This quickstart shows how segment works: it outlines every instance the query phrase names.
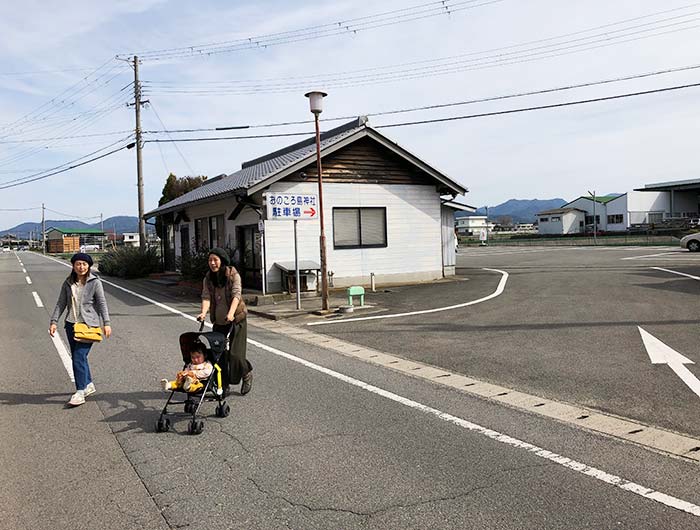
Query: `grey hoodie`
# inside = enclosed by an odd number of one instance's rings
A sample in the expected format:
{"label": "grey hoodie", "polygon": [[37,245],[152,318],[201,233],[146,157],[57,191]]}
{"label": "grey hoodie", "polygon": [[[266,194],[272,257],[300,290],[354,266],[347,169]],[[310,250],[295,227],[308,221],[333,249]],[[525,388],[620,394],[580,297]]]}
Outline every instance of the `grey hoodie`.
{"label": "grey hoodie", "polygon": [[[100,326],[100,317],[104,325],[111,325],[102,283],[99,278],[90,272],[86,281],[82,294],[79,313],[82,319],[86,324],[92,327],[96,327]],[[52,315],[50,323],[57,324],[60,317],[64,310],[72,311],[72,299],[71,280],[69,276],[62,285],[58,300]]]}

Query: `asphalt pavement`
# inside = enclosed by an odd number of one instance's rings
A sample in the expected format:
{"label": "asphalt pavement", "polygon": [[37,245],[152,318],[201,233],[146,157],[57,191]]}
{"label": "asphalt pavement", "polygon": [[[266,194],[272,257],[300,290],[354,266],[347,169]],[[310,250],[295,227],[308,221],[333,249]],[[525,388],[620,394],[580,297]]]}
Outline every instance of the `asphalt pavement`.
{"label": "asphalt pavement", "polygon": [[[221,420],[209,409],[202,435],[187,435],[185,419],[175,422],[169,433],[156,433],[153,426],[166,397],[157,382],[182,366],[177,337],[196,328],[197,296],[174,293],[158,285],[104,278],[115,332],[113,338],[95,347],[90,358],[98,393],[77,409],[64,408],[72,388],[66,369],[46,332],[48,316],[68,269],[63,265],[31,253],[0,257],[0,323],[2,359],[11,372],[0,398],[2,489],[0,501],[0,529],[51,528],[124,528],[238,527],[267,528],[697,528],[700,512],[696,462],[519,409],[444,383],[452,377],[412,375],[397,368],[422,350],[421,366],[441,367],[445,362],[421,321],[435,319],[431,326],[461,318],[513,317],[507,310],[522,295],[520,288],[489,298],[500,285],[497,263],[462,263],[459,279],[414,287],[392,286],[366,297],[367,308],[342,318],[380,317],[466,304],[459,308],[398,317],[309,326],[339,317],[302,314],[276,321],[252,314],[249,321],[249,357],[254,365],[255,381],[251,394],[231,396],[232,415]],[[450,353],[454,341],[465,355],[481,348],[480,338],[445,332],[445,342],[438,345]],[[520,258],[499,265],[512,274],[531,265]],[[342,341],[331,332],[337,325],[353,327],[342,331]],[[379,352],[392,356],[379,365]],[[692,397],[675,390],[670,396]],[[665,329],[645,323],[654,332]]]}

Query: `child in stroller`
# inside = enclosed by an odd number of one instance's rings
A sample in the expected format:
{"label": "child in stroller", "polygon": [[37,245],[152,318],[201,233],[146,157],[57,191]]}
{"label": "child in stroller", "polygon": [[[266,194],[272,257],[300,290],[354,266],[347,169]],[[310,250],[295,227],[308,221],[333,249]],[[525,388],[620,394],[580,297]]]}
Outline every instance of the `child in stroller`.
{"label": "child in stroller", "polygon": [[[196,369],[191,371],[196,374],[198,370],[210,371],[208,375],[200,375],[185,388],[184,384],[187,379],[178,377],[174,382],[164,380],[163,387],[167,384],[170,395],[155,425],[157,432],[167,432],[171,426],[170,416],[178,413],[168,412],[168,406],[183,404],[185,414],[191,415],[191,419],[188,424],[188,434],[200,434],[205,426],[203,420],[199,419],[198,414],[203,402],[217,401],[216,416],[222,418],[228,416],[230,412],[230,407],[224,400],[221,368],[218,364],[226,348],[226,338],[223,334],[215,332],[202,332],[204,325],[202,321],[199,332],[185,332],[180,337],[180,348],[185,365],[180,373],[187,372],[191,367]],[[175,395],[182,392],[186,393],[186,399],[177,401],[173,399]],[[178,384],[178,380],[182,380],[182,384]]]}
{"label": "child in stroller", "polygon": [[200,381],[207,378],[211,375],[213,369],[213,365],[205,359],[202,344],[194,344],[190,352],[190,363],[186,365],[184,369],[177,372],[175,380],[162,379],[161,384],[164,390],[177,390],[181,389],[187,392],[195,392],[201,389],[205,385]]}

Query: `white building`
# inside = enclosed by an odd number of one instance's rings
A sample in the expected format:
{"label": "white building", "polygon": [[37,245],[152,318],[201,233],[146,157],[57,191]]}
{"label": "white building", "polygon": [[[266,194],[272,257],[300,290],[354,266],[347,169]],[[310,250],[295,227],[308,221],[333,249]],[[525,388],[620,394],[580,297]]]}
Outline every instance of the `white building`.
{"label": "white building", "polygon": [[539,234],[548,235],[559,235],[579,233],[583,231],[586,214],[585,210],[572,207],[562,207],[564,208],[552,209],[537,213],[538,221],[538,230]]}
{"label": "white building", "polygon": [[[454,206],[449,205],[454,197],[466,193],[466,189],[367,125],[365,117],[322,134],[321,149],[323,176],[323,211],[325,223],[327,266],[334,287],[358,284],[368,286],[373,273],[377,283],[394,283],[437,279],[454,273],[455,259]],[[222,246],[231,250],[246,287],[271,292],[283,291],[282,268],[294,261],[294,220],[270,220],[266,216],[266,195],[271,192],[295,196],[318,195],[315,137],[244,163],[239,171],[207,180],[204,185],[147,213],[145,218],[160,216],[165,230],[163,240],[166,269],[173,270],[184,251]],[[297,221],[298,259],[320,264],[319,240],[320,230],[318,220]]]}
{"label": "white building", "polygon": [[124,245],[138,247],[140,243],[140,237],[138,233],[128,233],[123,233],[123,238]]}
{"label": "white building", "polygon": [[482,229],[486,229],[489,233],[493,233],[494,224],[488,221],[486,216],[472,215],[474,216],[468,216],[460,217],[455,219],[455,228],[459,236],[475,236],[479,235]]}

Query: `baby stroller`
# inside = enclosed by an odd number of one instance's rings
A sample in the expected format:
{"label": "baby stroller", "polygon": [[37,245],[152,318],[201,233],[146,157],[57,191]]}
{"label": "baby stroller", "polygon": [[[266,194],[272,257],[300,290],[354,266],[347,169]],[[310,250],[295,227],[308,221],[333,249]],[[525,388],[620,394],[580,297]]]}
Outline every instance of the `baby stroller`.
{"label": "baby stroller", "polygon": [[[171,423],[168,417],[179,413],[168,412],[168,406],[184,404],[184,414],[191,414],[191,419],[188,424],[188,434],[200,434],[204,427],[204,421],[198,418],[198,414],[203,401],[217,401],[215,412],[217,417],[227,417],[230,412],[230,406],[223,400],[224,396],[221,369],[218,363],[227,346],[225,335],[215,332],[202,332],[205,323],[203,321],[198,332],[187,332],[180,335],[179,341],[183,359],[186,366],[189,362],[192,349],[196,344],[203,347],[206,359],[213,365],[214,369],[208,378],[199,380],[205,385],[196,392],[186,392],[180,389],[172,390],[156,424],[156,432],[166,432],[170,429]],[[176,393],[185,394],[186,398],[182,401],[173,399]]]}

